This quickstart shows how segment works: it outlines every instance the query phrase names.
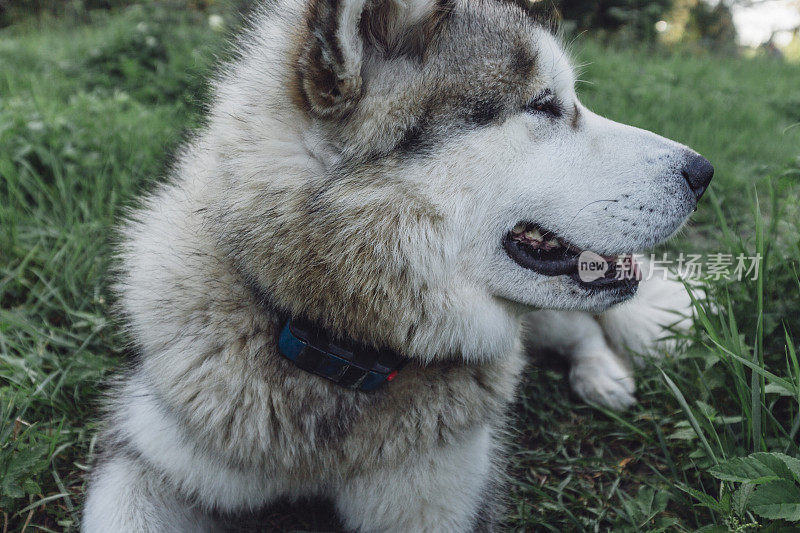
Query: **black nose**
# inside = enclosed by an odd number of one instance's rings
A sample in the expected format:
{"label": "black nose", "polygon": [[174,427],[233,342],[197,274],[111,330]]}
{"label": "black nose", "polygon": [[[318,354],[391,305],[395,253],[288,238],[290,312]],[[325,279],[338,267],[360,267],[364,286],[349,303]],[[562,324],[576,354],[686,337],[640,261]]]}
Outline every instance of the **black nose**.
{"label": "black nose", "polygon": [[706,190],[714,174],[714,168],[708,160],[698,154],[691,153],[686,159],[681,170],[684,177],[689,185],[697,200],[700,199]]}

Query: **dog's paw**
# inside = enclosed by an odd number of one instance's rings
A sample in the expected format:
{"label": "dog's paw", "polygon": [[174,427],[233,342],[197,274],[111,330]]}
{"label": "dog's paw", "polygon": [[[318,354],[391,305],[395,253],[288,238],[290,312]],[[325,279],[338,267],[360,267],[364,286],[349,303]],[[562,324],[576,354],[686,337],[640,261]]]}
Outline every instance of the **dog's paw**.
{"label": "dog's paw", "polygon": [[[636,296],[629,302],[614,308],[598,316],[598,320],[612,346],[621,353],[627,350],[646,355],[657,355],[665,351],[674,352],[678,346],[674,336],[688,333],[693,325],[693,307],[692,300],[685,286],[677,280],[653,279],[642,283]],[[694,289],[695,297],[702,299],[704,295],[701,289]]]}
{"label": "dog's paw", "polygon": [[631,370],[625,367],[612,353],[602,356],[581,358],[574,361],[570,371],[570,383],[573,390],[581,399],[590,404],[597,404],[614,410],[621,411],[633,406],[636,402],[634,395],[635,389],[635,382]]}

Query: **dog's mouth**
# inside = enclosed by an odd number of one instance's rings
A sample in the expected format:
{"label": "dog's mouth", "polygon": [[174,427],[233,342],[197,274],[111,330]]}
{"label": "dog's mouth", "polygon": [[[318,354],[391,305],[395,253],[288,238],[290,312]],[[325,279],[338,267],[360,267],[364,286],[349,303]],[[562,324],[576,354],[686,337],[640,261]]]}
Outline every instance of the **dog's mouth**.
{"label": "dog's mouth", "polygon": [[612,255],[600,255],[576,246],[555,234],[533,223],[520,222],[503,238],[503,245],[506,253],[520,266],[546,276],[568,276],[582,286],[596,290],[617,289],[633,292],[641,279],[641,273],[639,267],[631,253]]}

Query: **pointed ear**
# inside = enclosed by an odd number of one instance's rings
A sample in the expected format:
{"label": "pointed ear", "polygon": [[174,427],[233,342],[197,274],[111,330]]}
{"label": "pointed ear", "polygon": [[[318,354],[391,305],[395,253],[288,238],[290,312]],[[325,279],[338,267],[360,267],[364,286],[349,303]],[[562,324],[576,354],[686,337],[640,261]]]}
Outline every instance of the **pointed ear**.
{"label": "pointed ear", "polygon": [[419,53],[441,16],[450,0],[310,0],[306,19],[307,27],[299,53],[297,70],[300,91],[312,114],[324,117],[342,116],[352,109],[362,94],[362,69],[364,56],[370,46],[383,55],[394,55],[402,53]]}

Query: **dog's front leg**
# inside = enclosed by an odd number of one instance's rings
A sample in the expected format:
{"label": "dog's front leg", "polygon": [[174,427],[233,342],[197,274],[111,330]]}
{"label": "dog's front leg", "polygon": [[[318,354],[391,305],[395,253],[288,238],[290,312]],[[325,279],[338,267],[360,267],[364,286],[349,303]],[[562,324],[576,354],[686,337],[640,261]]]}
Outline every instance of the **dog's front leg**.
{"label": "dog's front leg", "polygon": [[387,465],[345,482],[334,498],[340,516],[347,528],[359,532],[435,532],[439,533],[479,531],[491,531],[498,514],[493,493],[497,486],[496,469],[498,448],[494,441],[493,430],[483,426],[469,434],[460,442],[443,446],[417,457],[410,454],[407,460],[399,464]]}
{"label": "dog's front leg", "polygon": [[585,401],[602,405],[617,410],[625,409],[635,404],[635,381],[628,361],[609,346],[600,325],[591,314],[582,312],[554,311],[536,311],[526,317],[524,324],[525,345],[530,350],[553,350],[566,358],[571,362],[570,375],[570,383],[573,390]]}
{"label": "dog's front leg", "polygon": [[83,533],[138,532],[186,532],[221,531],[218,523],[204,510],[211,509],[234,513],[241,509],[256,508],[267,503],[275,494],[275,484],[256,469],[231,468],[223,456],[213,455],[181,428],[180,422],[153,391],[143,372],[127,377],[115,391],[117,398],[107,419],[107,428],[100,438],[104,448],[90,478],[82,523]]}
{"label": "dog's front leg", "polygon": [[[681,281],[667,278],[667,272],[652,272],[651,278],[641,282],[637,295],[630,301],[610,309],[598,316],[598,320],[610,344],[620,353],[634,352],[634,361],[641,364],[643,359],[638,354],[659,356],[665,353],[675,353],[678,346],[674,334],[685,335],[692,329],[694,312],[692,299],[686,287]],[[692,290],[696,299],[705,300],[705,293],[701,287],[694,286]],[[649,272],[650,267],[647,262],[641,262],[643,271]]]}
{"label": "dog's front leg", "polygon": [[215,525],[211,518],[187,501],[182,501],[167,485],[161,476],[154,472],[138,458],[123,453],[108,458],[96,466],[85,506],[81,530],[85,533],[133,532],[152,533],[172,532],[179,533],[214,531]]}

